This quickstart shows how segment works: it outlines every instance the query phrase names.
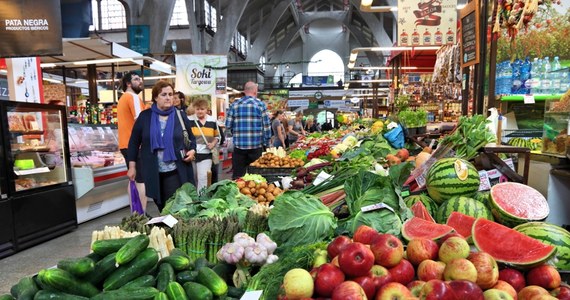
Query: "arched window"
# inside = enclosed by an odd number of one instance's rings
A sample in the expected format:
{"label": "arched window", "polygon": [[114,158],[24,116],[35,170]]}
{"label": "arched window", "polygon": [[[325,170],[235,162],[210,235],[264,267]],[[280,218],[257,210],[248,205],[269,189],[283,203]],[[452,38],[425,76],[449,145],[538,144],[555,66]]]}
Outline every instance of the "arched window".
{"label": "arched window", "polygon": [[185,0],[176,0],[175,5],[172,16],[170,22],[170,26],[177,26],[182,25],[184,26],[189,25],[188,16],[186,7]]}
{"label": "arched window", "polygon": [[[126,29],[126,17],[125,10],[122,4],[117,0],[92,0],[92,7],[93,25],[90,26],[89,31],[97,30],[95,31],[105,30],[122,29]],[[98,2],[100,2],[100,11],[98,8]]]}
{"label": "arched window", "polygon": [[308,66],[308,76],[323,76],[334,75],[334,82],[338,82],[338,80],[343,80],[345,67],[341,57],[336,53],[330,50],[326,49],[318,52],[310,59],[311,61]]}

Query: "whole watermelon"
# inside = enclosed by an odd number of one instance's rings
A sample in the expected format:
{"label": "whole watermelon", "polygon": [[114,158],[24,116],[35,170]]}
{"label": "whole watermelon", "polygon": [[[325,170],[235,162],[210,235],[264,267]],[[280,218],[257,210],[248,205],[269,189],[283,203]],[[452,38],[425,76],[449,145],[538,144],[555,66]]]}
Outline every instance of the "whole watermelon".
{"label": "whole watermelon", "polygon": [[457,158],[445,158],[437,161],[432,165],[427,174],[426,181],[427,190],[430,197],[438,204],[440,204],[449,199],[455,196],[471,196],[479,189],[480,181],[479,173],[472,164],[465,160]]}
{"label": "whole watermelon", "polygon": [[409,208],[417,202],[420,201],[426,208],[431,216],[435,216],[438,208],[438,206],[436,202],[428,196],[424,194],[419,194],[421,195],[412,195],[405,198],[404,199],[405,205]]}
{"label": "whole watermelon", "polygon": [[478,191],[471,197],[474,199],[482,203],[488,208],[490,209],[491,208],[490,199],[490,192],[488,191]]}
{"label": "whole watermelon", "polygon": [[555,246],[557,249],[555,256],[554,265],[560,270],[570,270],[570,232],[559,226],[553,224],[542,222],[528,222],[514,227],[515,230],[549,245]]}
{"label": "whole watermelon", "polygon": [[490,220],[494,220],[490,209],[480,202],[472,198],[461,196],[456,196],[443,202],[439,207],[435,217],[436,222],[443,224],[447,223],[447,220],[451,213],[455,211],[476,218],[484,218]]}

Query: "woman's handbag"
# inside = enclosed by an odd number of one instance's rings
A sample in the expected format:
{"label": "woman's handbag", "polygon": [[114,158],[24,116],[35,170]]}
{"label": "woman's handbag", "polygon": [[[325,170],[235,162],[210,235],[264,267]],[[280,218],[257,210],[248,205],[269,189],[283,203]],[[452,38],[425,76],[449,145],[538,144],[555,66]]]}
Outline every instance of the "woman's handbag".
{"label": "woman's handbag", "polygon": [[176,112],[182,127],[183,131],[184,145],[186,150],[191,149],[191,139],[190,141],[189,135],[183,120],[181,115],[180,110],[176,109]]}
{"label": "woman's handbag", "polygon": [[[217,144],[216,146],[211,149],[212,159],[212,163],[215,165],[219,164],[220,161],[219,156],[219,149]],[[197,121],[198,120],[194,120],[198,129],[199,130],[207,146],[208,142],[199,125]],[[219,133],[219,129],[218,127],[218,131]],[[220,137],[219,140],[221,139]]]}

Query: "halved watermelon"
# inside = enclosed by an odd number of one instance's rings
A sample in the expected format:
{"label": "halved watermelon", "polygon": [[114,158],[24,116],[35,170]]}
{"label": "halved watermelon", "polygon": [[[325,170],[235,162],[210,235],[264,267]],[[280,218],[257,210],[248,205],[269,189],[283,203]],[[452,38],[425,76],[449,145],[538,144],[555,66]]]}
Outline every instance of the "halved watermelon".
{"label": "halved watermelon", "polygon": [[486,252],[495,258],[496,261],[512,265],[516,267],[531,267],[543,263],[555,254],[556,250],[555,246],[545,244],[520,232],[497,223],[483,218],[477,218],[473,225],[472,232],[472,238],[475,245],[481,252]]}
{"label": "halved watermelon", "polygon": [[425,220],[421,218],[416,217],[412,217],[403,224],[402,231],[402,236],[408,241],[415,238],[422,238],[435,240],[440,238],[448,234],[453,231],[453,228],[447,225],[443,224],[439,224]]}
{"label": "halved watermelon", "polygon": [[467,239],[469,242],[470,240],[472,228],[476,218],[454,211],[449,216],[446,224],[451,227],[457,232]]}
{"label": "halved watermelon", "polygon": [[496,185],[491,188],[490,195],[490,202],[493,214],[497,222],[509,227],[513,227],[520,224],[532,221],[542,221],[549,215],[549,206],[545,197],[540,192],[533,188],[523,184],[512,182],[504,182]]}
{"label": "halved watermelon", "polygon": [[417,201],[419,202],[414,203],[410,208],[412,212],[415,217],[418,217],[431,222],[435,223],[435,221],[427,209],[421,201]]}

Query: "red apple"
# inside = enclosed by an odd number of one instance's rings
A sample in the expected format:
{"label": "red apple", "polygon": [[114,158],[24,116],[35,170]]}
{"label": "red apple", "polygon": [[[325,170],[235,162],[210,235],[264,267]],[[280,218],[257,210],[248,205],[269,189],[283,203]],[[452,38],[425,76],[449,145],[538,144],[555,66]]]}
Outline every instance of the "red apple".
{"label": "red apple", "polygon": [[392,282],[392,278],[390,273],[389,270],[382,266],[378,265],[374,265],[371,269],[369,274],[373,277],[377,292],[383,285],[387,283]]}
{"label": "red apple", "polygon": [[566,300],[570,300],[570,287],[563,285],[561,285],[561,286],[551,291],[550,290],[550,294],[558,299]]}
{"label": "red apple", "polygon": [[338,255],[336,256],[332,259],[330,263],[331,263],[336,266],[339,267],[339,263],[338,260],[339,256]]}
{"label": "red apple", "polygon": [[511,300],[516,299],[518,298],[513,298],[509,293],[503,290],[493,288],[491,289],[487,289],[483,294],[484,299],[487,300]]}
{"label": "red apple", "polygon": [[376,293],[376,286],[374,282],[374,279],[370,273],[369,275],[357,277],[353,279],[352,280],[359,284],[361,286],[365,293],[368,299],[372,299]]}
{"label": "red apple", "polygon": [[326,297],[331,297],[333,290],[345,280],[345,275],[339,268],[334,265],[330,263],[327,263],[322,265],[316,269],[316,273],[314,279],[314,289],[315,293],[319,296]]}
{"label": "red apple", "polygon": [[379,235],[378,231],[371,227],[366,225],[360,225],[355,231],[353,237],[353,242],[359,242],[365,244],[370,245],[374,239],[375,238]]}
{"label": "red apple", "polygon": [[484,300],[483,291],[476,283],[470,281],[462,280],[453,280],[447,283],[455,293],[456,299],[467,300]]}
{"label": "red apple", "polygon": [[545,289],[539,286],[535,285],[528,285],[519,291],[517,295],[517,299],[520,300],[529,300],[537,298],[542,295],[546,296],[546,295],[550,296],[549,292]]}
{"label": "red apple", "polygon": [[327,251],[329,259],[332,259],[337,256],[344,247],[349,244],[353,242],[352,241],[348,236],[341,235],[341,236],[336,237],[333,241],[329,243],[327,247]]}
{"label": "red apple", "polygon": [[443,280],[443,274],[446,264],[440,261],[436,261],[429,259],[421,262],[417,269],[417,275],[420,280],[427,281],[434,279],[438,279]]}
{"label": "red apple", "polygon": [[411,299],[413,296],[410,290],[406,286],[396,282],[391,282],[381,287],[381,289],[377,292],[375,300],[404,300]]}
{"label": "red apple", "polygon": [[344,247],[338,257],[339,265],[340,269],[347,275],[353,277],[363,276],[366,275],[374,264],[374,254],[365,244],[354,242]]}
{"label": "red apple", "polygon": [[551,265],[541,265],[531,269],[526,275],[526,281],[528,285],[537,285],[542,287],[548,290],[554,289],[560,286],[561,282],[561,277],[559,273],[555,267]]}
{"label": "red apple", "polygon": [[419,297],[421,289],[422,289],[426,282],[421,280],[414,280],[406,285],[406,286],[411,292],[414,297]]}
{"label": "red apple", "polygon": [[437,279],[432,279],[434,280],[427,281],[422,288],[419,295],[419,298],[425,300],[455,300],[456,298],[454,292],[449,285],[445,282]]}
{"label": "red apple", "polygon": [[439,249],[438,254],[439,259],[447,264],[452,260],[456,258],[462,258],[466,259],[470,253],[470,246],[464,238],[456,237],[450,237],[442,243]]}
{"label": "red apple", "polygon": [[495,285],[499,278],[499,271],[497,263],[493,257],[487,253],[483,252],[471,252],[467,260],[471,261],[477,270],[477,278],[476,283],[483,289],[489,289]]}
{"label": "red apple", "polygon": [[371,245],[371,249],[374,255],[376,264],[381,265],[385,267],[390,268],[398,264],[402,260],[404,252],[403,245],[401,241],[395,236],[391,234],[379,234],[374,240]]}
{"label": "red apple", "polygon": [[388,269],[391,275],[393,281],[396,282],[406,285],[407,284],[413,280],[415,275],[415,271],[412,264],[408,261],[406,259],[402,259],[397,265],[392,268]]}
{"label": "red apple", "polygon": [[332,300],[366,300],[367,298],[365,293],[361,286],[357,283],[353,281],[345,281],[335,288],[332,294]]}
{"label": "red apple", "polygon": [[520,290],[526,286],[526,281],[524,276],[523,273],[515,269],[507,268],[506,268],[499,271],[499,280],[501,280],[505,281],[511,285],[517,292],[517,293],[521,291]]}
{"label": "red apple", "polygon": [[510,284],[505,281],[501,280],[498,280],[496,284],[491,288],[493,289],[497,289],[502,290],[506,292],[514,298],[512,299],[517,299],[517,293],[515,289]]}
{"label": "red apple", "polygon": [[430,239],[425,239],[412,239],[408,244],[406,250],[407,258],[414,266],[418,266],[421,262],[428,259],[432,260],[436,260],[438,256],[439,247],[436,242]]}
{"label": "red apple", "polygon": [[400,158],[402,162],[403,161],[406,161],[409,157],[409,151],[407,149],[403,148],[398,150],[396,156]]}

